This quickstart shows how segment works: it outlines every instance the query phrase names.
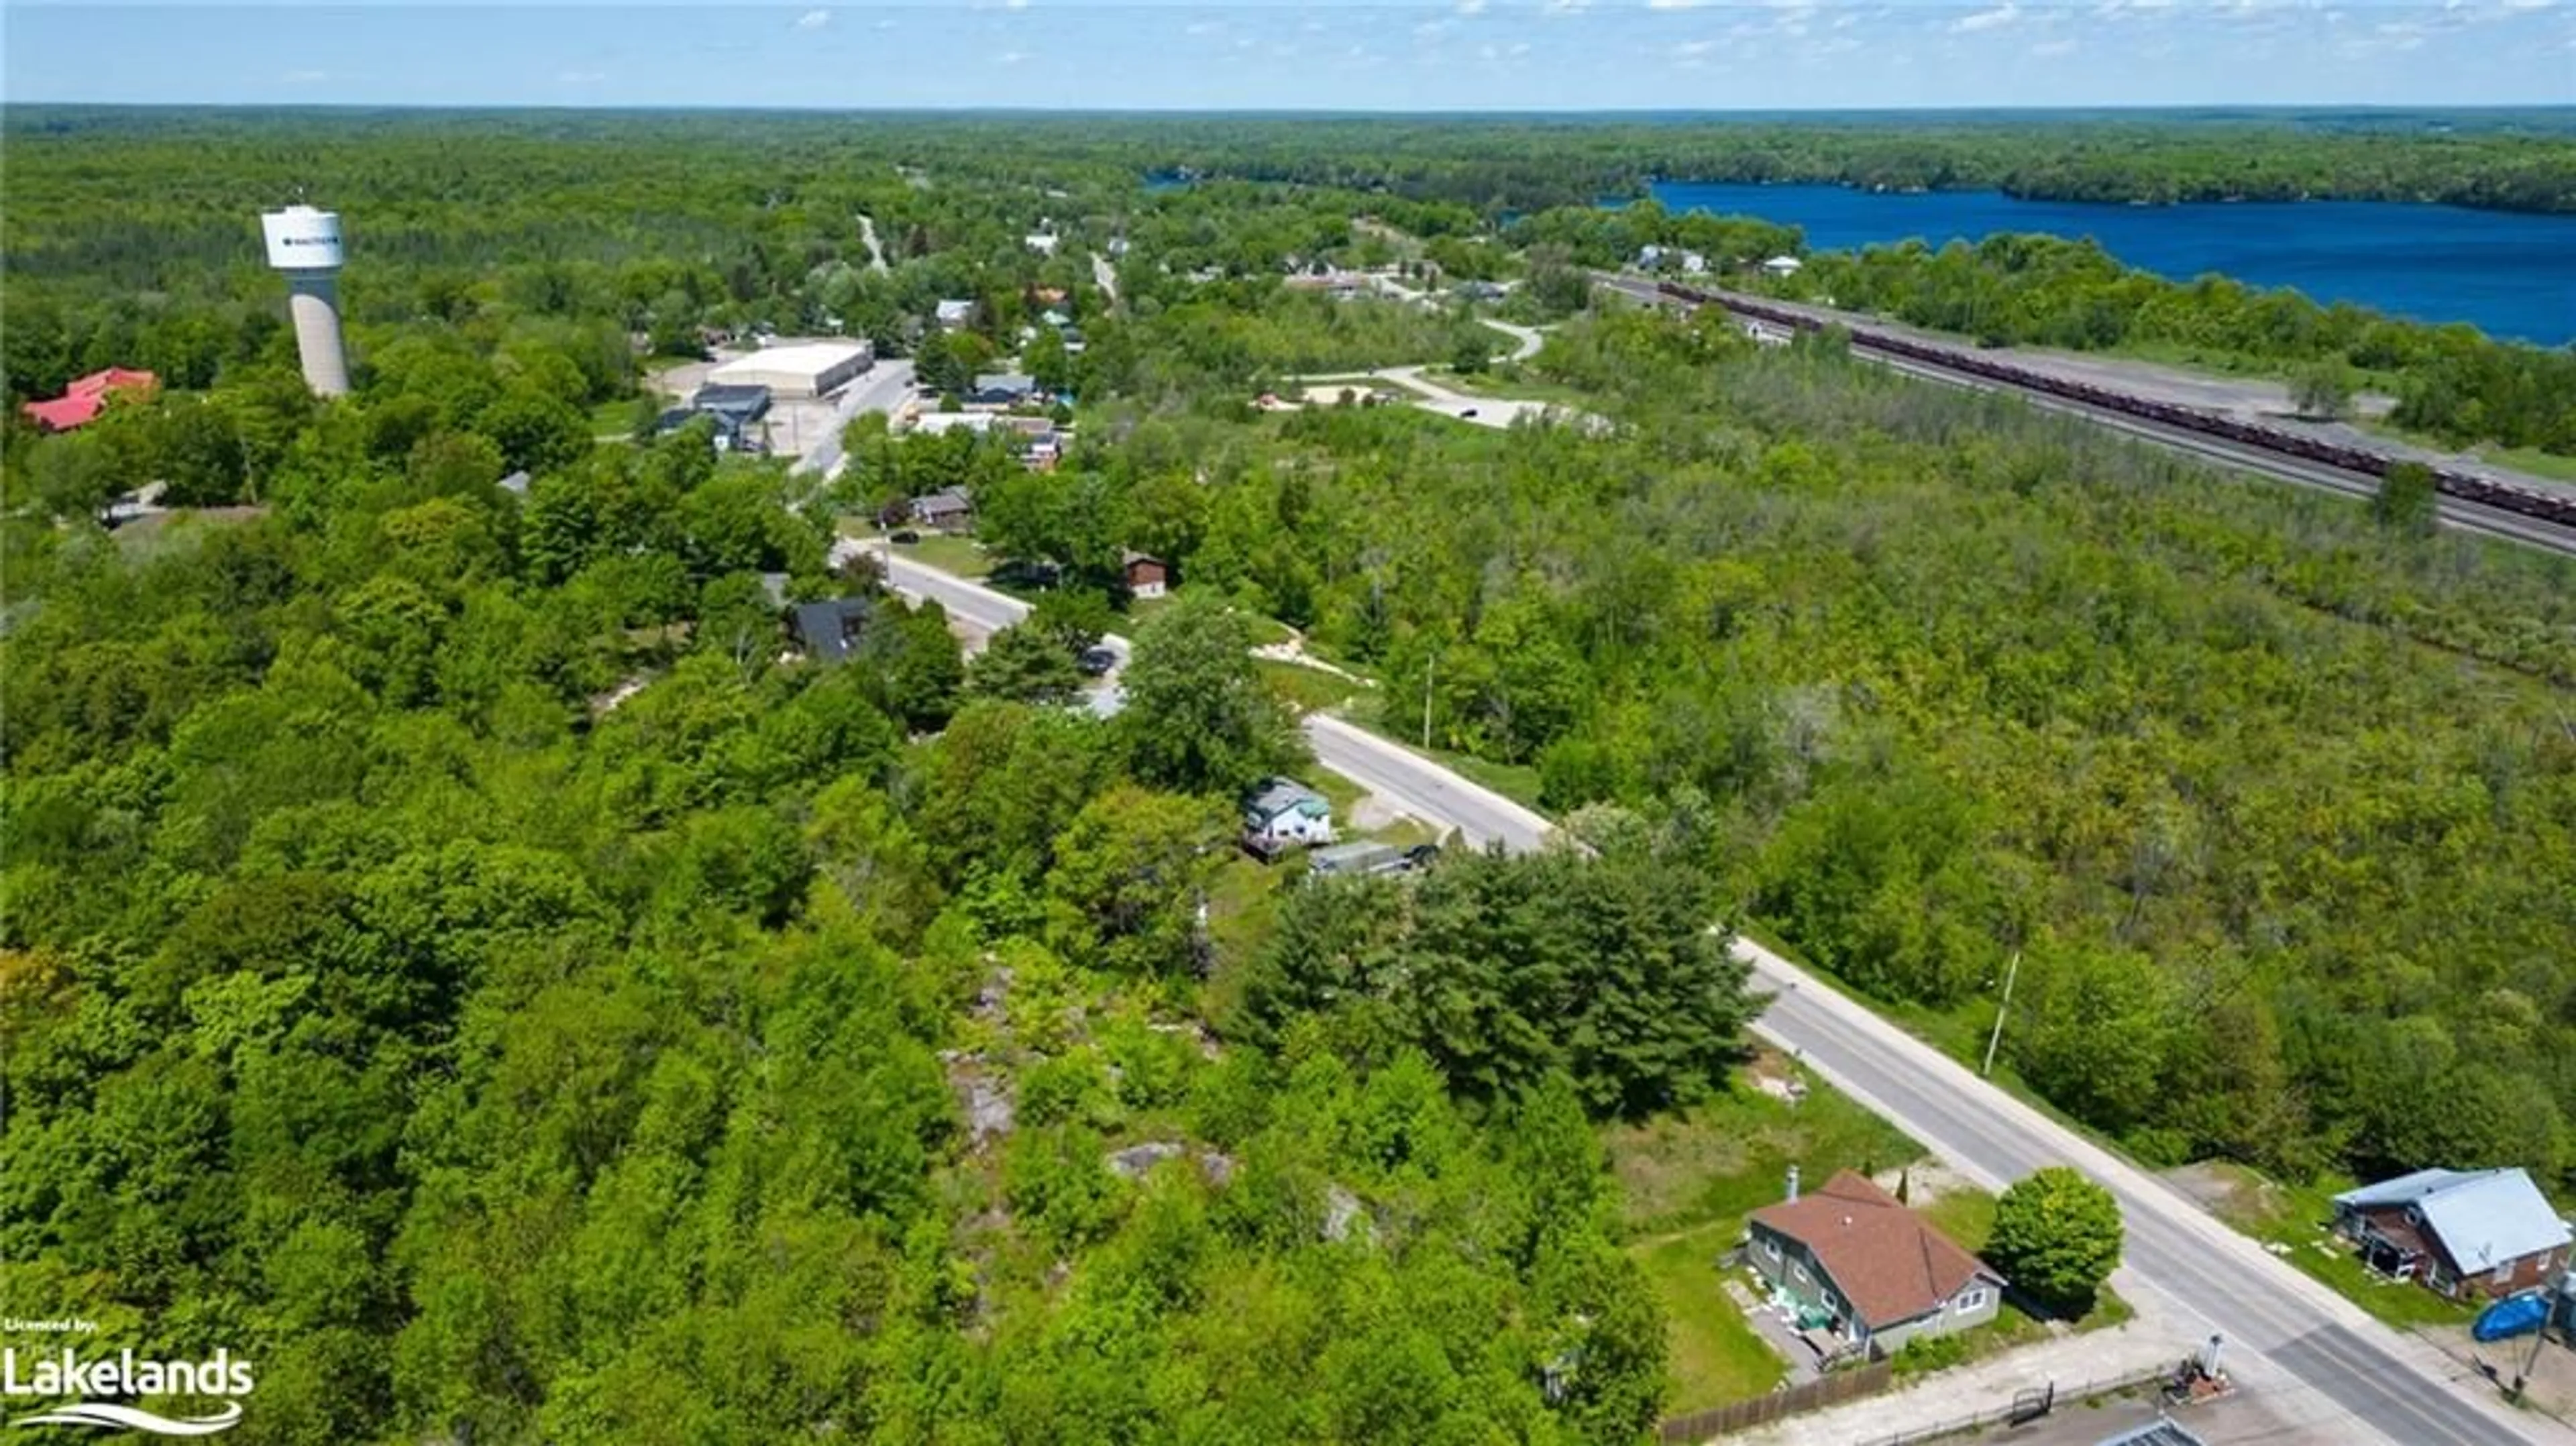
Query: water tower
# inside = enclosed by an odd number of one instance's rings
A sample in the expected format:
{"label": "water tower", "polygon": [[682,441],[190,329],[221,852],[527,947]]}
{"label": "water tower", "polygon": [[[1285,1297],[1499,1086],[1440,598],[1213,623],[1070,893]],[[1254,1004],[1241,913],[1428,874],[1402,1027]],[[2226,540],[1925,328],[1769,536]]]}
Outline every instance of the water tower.
{"label": "water tower", "polygon": [[336,277],[344,259],[338,214],[299,204],[261,215],[269,265],[287,275],[292,322],[295,328],[304,378],[315,393],[326,397],[346,394],[350,389],[338,312]]}

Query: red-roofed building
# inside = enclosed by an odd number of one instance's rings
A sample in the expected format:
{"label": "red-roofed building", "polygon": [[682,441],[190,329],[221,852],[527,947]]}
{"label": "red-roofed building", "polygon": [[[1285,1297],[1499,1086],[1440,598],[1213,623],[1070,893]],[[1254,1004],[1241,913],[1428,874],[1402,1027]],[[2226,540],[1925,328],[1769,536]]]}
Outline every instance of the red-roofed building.
{"label": "red-roofed building", "polygon": [[1800,1308],[1857,1346],[1892,1353],[1914,1336],[1944,1334],[1989,1321],[1998,1313],[2005,1281],[1999,1273],[1949,1239],[1867,1178],[1845,1169],[1815,1193],[1758,1209],[1749,1218],[1746,1257],[1758,1272],[1796,1300]]}
{"label": "red-roofed building", "polygon": [[103,409],[110,394],[138,390],[147,392],[157,387],[157,377],[148,371],[111,368],[73,380],[63,397],[28,403],[21,409],[43,429],[56,432],[73,430],[94,420]]}

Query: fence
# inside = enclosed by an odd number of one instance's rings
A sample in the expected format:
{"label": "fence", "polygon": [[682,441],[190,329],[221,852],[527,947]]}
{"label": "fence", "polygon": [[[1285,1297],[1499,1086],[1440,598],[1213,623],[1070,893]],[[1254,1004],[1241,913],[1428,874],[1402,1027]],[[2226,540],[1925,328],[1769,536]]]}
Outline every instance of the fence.
{"label": "fence", "polygon": [[2034,1411],[2033,1392],[2023,1392],[2013,1403],[1954,1419],[1862,1441],[1855,1446],[1917,1446],[1992,1425],[2014,1424],[2036,1418],[2063,1403],[2071,1404],[2163,1383],[2175,1373],[2172,1363],[2134,1370],[2120,1375],[2093,1380],[2062,1390],[2052,1381],[2046,1389],[2045,1398]]}
{"label": "fence", "polygon": [[1661,1422],[1657,1432],[1662,1443],[1696,1443],[1718,1435],[1738,1431],[1793,1415],[1827,1407],[1885,1391],[1893,1379],[1893,1362],[1884,1360],[1829,1374],[1809,1383]]}

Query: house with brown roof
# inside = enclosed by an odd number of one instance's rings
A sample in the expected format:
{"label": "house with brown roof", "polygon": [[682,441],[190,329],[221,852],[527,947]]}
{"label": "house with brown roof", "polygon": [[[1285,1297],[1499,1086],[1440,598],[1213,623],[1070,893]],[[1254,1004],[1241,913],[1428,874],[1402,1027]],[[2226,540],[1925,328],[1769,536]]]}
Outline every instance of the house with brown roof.
{"label": "house with brown roof", "polygon": [[1857,1348],[1891,1354],[1913,1337],[1945,1334],[1993,1320],[2000,1310],[2004,1278],[1862,1175],[1845,1169],[1812,1194],[1793,1198],[1755,1211],[1749,1218],[1746,1257],[1755,1270]]}

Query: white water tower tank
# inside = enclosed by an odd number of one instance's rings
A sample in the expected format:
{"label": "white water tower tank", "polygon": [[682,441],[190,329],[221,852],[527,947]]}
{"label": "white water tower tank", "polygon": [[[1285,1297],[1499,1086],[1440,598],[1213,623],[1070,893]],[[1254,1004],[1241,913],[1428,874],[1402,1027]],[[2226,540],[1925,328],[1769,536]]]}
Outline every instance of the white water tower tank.
{"label": "white water tower tank", "polygon": [[339,217],[334,213],[299,204],[261,215],[268,263],[287,276],[291,316],[296,332],[303,373],[310,389],[322,396],[344,395],[350,388],[338,312],[335,278],[344,260]]}

